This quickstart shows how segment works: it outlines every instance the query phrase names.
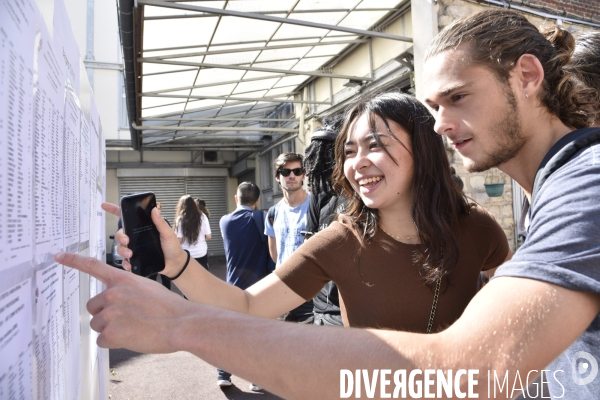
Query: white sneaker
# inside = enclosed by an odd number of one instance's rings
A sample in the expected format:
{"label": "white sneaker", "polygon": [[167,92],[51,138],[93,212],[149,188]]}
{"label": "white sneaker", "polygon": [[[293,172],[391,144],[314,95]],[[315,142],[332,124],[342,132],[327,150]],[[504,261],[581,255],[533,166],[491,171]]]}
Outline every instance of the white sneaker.
{"label": "white sneaker", "polygon": [[250,384],[250,390],[253,391],[260,391],[263,389],[259,386],[254,384]]}
{"label": "white sneaker", "polygon": [[233,385],[232,384],[231,380],[221,379],[220,378],[217,382],[217,385],[221,387],[225,387]]}

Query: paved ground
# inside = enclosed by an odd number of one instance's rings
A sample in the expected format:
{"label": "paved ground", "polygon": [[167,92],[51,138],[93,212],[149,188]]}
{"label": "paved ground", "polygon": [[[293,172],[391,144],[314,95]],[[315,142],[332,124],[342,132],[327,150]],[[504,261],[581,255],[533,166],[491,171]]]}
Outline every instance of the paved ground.
{"label": "paved ground", "polygon": [[[280,398],[265,391],[253,392],[249,390],[250,383],[235,376],[232,377],[233,386],[221,389],[216,384],[217,376],[216,369],[195,356],[185,352],[163,355],[142,354],[122,349],[110,350],[110,368],[115,372],[110,378],[110,392],[112,400],[162,399],[166,400],[177,399],[181,400],[204,399],[239,399],[270,400]],[[223,280],[225,276],[225,261],[223,257],[217,258],[212,257],[209,261],[212,273]],[[174,291],[178,292],[174,285]]]}

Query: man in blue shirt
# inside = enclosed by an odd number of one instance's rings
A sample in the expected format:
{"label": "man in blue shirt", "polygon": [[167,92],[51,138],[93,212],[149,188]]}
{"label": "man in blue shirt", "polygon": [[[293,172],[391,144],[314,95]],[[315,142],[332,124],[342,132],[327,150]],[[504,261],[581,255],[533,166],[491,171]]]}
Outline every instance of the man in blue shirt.
{"label": "man in blue shirt", "polygon": [[[263,232],[266,213],[257,209],[259,202],[260,190],[257,185],[247,182],[243,182],[238,187],[235,197],[237,207],[234,212],[223,216],[219,222],[225,250],[227,266],[227,282],[242,289],[246,289],[270,273],[269,260],[269,254],[266,237]],[[218,385],[222,387],[231,385],[231,374],[218,369]],[[250,389],[256,391],[261,388],[253,384]]]}

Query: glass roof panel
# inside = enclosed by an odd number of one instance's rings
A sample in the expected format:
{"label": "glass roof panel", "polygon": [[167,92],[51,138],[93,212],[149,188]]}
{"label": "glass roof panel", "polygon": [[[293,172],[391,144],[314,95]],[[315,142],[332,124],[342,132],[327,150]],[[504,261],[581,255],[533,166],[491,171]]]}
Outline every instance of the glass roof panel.
{"label": "glass roof panel", "polygon": [[319,28],[309,27],[287,24],[282,24],[281,28],[276,33],[273,38],[276,39],[289,39],[303,37],[311,37],[316,36],[321,37],[327,34],[328,30]]}
{"label": "glass roof panel", "polygon": [[149,108],[165,106],[165,105],[178,104],[187,101],[187,99],[175,98],[168,98],[150,97],[142,96],[142,109],[149,109]]}
{"label": "glass roof panel", "polygon": [[308,46],[309,46],[314,43],[318,43],[319,42],[319,38],[314,38],[308,39],[303,38],[299,39],[289,39],[269,42],[268,46],[277,46],[301,44]]}
{"label": "glass roof panel", "polygon": [[[234,88],[235,88],[236,84],[230,84],[226,85],[220,85],[194,89],[192,91],[192,96],[222,96],[229,95]],[[189,90],[188,93],[189,95]]]}
{"label": "glass roof panel", "polygon": [[268,79],[257,81],[245,82],[239,83],[236,89],[236,93],[245,92],[264,89],[268,89],[270,88],[279,81],[279,78],[271,78],[273,79]]}
{"label": "glass roof panel", "polygon": [[399,5],[408,0],[364,0],[358,5],[357,9],[368,8],[394,8]]}
{"label": "glass roof panel", "polygon": [[170,105],[169,106],[159,107],[147,109],[141,111],[142,117],[146,117],[164,115],[169,115],[179,113],[184,109],[185,103]]}
{"label": "glass roof panel", "polygon": [[179,65],[168,64],[149,62],[144,62],[142,72],[143,70],[143,75],[153,74],[160,73],[172,73],[180,71],[187,70],[194,67]]}
{"label": "glass roof panel", "polygon": [[245,0],[243,1],[230,1],[226,8],[231,10],[249,12],[261,12],[278,10],[289,10],[294,4],[296,0],[279,0],[275,2],[271,0]]}
{"label": "glass roof panel", "polygon": [[354,11],[351,13],[339,23],[339,26],[349,27],[357,29],[368,29],[374,25],[384,16],[388,13],[385,11]]}
{"label": "glass roof panel", "polygon": [[149,92],[174,88],[190,86],[194,85],[194,79],[197,73],[196,71],[188,71],[184,72],[147,76],[143,77],[142,82],[142,92]]}
{"label": "glass roof panel", "polygon": [[319,46],[315,46],[311,51],[306,54],[307,57],[320,56],[329,56],[331,57],[336,56],[341,53],[344,48],[348,46],[348,44],[333,44],[335,45]]}
{"label": "glass roof panel", "polygon": [[244,75],[244,79],[250,79],[262,77],[267,77],[269,78],[274,76],[272,75],[280,75],[279,73],[267,72],[253,71],[249,71]]}
{"label": "glass roof panel", "polygon": [[143,41],[143,49],[152,49],[168,47],[195,46],[205,44],[209,41],[217,21],[217,18],[206,18],[202,20],[202,23],[198,23],[196,18],[191,19],[150,20],[144,22]]}
{"label": "glass roof panel", "polygon": [[259,98],[265,95],[267,91],[267,89],[257,91],[253,91],[249,92],[247,91],[242,94],[239,93],[237,89],[236,90],[232,95],[234,97],[239,97],[250,98],[254,99],[255,98]]}
{"label": "glass roof panel", "polygon": [[225,82],[229,81],[238,80],[243,76],[245,71],[241,70],[236,70],[220,68],[202,68],[196,80],[195,85],[214,83],[215,85],[221,82]]}
{"label": "glass roof panel", "polygon": [[247,113],[252,107],[253,106],[249,103],[241,105],[225,105],[219,114],[219,116],[225,116],[229,117],[231,115],[235,113]]}
{"label": "glass roof panel", "polygon": [[298,85],[308,79],[308,76],[304,75],[291,75],[280,79],[282,80],[280,80],[275,86],[276,87],[280,87],[294,85]]}
{"label": "glass roof panel", "polygon": [[292,68],[298,61],[297,59],[294,60],[290,60],[271,62],[259,63],[255,63],[254,62],[253,67],[262,68],[267,68],[281,70],[288,70]]}
{"label": "glass roof panel", "polygon": [[294,86],[290,86],[286,87],[283,87],[272,89],[267,92],[266,96],[275,96],[283,94],[286,94],[294,91]]}
{"label": "glass roof panel", "polygon": [[299,4],[295,8],[295,10],[308,10],[331,9],[349,9],[353,8],[356,4],[360,3],[360,0],[301,0]]}
{"label": "glass roof panel", "polygon": [[347,12],[321,12],[319,13],[292,13],[289,18],[298,20],[307,21],[323,24],[336,25],[347,15]]}
{"label": "glass roof panel", "polygon": [[186,111],[191,111],[199,109],[205,109],[216,108],[224,103],[224,102],[225,101],[221,100],[205,99],[207,100],[193,100],[189,101],[186,107]]}
{"label": "glass roof panel", "polygon": [[196,11],[183,10],[164,7],[160,7],[148,5],[144,5],[144,17],[154,17],[173,16],[192,15],[196,15],[203,14]]}
{"label": "glass roof panel", "polygon": [[[354,40],[358,39],[358,35],[350,35],[346,33],[337,31],[331,31],[327,36],[320,41],[323,42],[333,41],[348,40]],[[334,36],[336,37],[331,37]]]}
{"label": "glass roof panel", "polygon": [[198,47],[178,49],[169,49],[165,50],[151,51],[146,50],[142,53],[144,57],[152,57],[167,56],[197,52],[201,52],[206,51],[206,46],[198,46]]}
{"label": "glass roof panel", "polygon": [[212,42],[216,44],[220,43],[243,42],[258,40],[268,40],[280,24],[274,22],[227,16],[228,17],[222,17]]}
{"label": "glass roof panel", "polygon": [[284,49],[266,50],[261,52],[260,55],[256,61],[259,62],[263,62],[273,60],[277,60],[291,58],[301,58],[312,48],[308,46],[306,47],[295,47]]}
{"label": "glass roof panel", "polygon": [[[204,62],[212,64],[219,64],[232,65],[245,64],[253,62],[259,54],[259,51],[253,51],[251,52],[237,52],[226,54],[212,55],[206,56]],[[200,60],[197,62],[201,62],[201,57],[196,58]]]}
{"label": "glass roof panel", "polygon": [[298,71],[314,71],[319,69],[323,64],[331,59],[331,57],[320,57],[316,58],[303,59],[296,65],[291,69]]}
{"label": "glass roof panel", "polygon": [[212,43],[210,50],[212,51],[217,50],[222,51],[220,50],[237,49],[241,48],[260,47],[264,47],[266,43],[266,39],[265,41],[258,41],[250,43],[222,44],[224,45]]}

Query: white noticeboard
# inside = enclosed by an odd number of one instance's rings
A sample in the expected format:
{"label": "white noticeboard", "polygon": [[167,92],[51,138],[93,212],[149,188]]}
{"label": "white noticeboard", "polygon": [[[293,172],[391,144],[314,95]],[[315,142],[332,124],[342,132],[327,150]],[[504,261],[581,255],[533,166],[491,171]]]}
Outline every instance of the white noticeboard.
{"label": "white noticeboard", "polygon": [[[103,283],[53,261],[55,252],[64,251],[104,259],[104,213],[98,207],[105,197],[106,157],[100,117],[87,82],[79,79],[86,76],[63,0],[43,3],[45,15],[52,8],[50,27],[41,15],[34,0],[0,0],[0,274],[0,399],[75,400],[108,398],[107,378],[108,360],[96,344],[97,334],[89,329],[89,315],[84,306],[88,299],[103,290]],[[85,90],[83,110],[80,102],[80,90]]]}

